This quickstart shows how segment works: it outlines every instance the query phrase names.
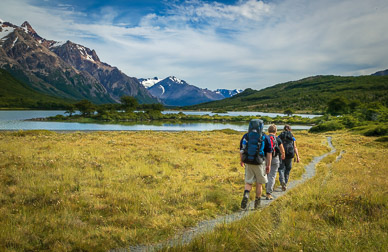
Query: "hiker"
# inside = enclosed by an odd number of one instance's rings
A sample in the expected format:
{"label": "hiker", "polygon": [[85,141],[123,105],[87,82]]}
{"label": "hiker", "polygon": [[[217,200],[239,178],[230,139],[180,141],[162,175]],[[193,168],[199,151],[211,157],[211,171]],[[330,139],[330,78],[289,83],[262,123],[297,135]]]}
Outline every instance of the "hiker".
{"label": "hiker", "polygon": [[254,181],[256,183],[256,196],[254,204],[255,209],[259,206],[262,192],[262,184],[267,184],[267,175],[270,171],[272,155],[272,150],[269,137],[263,133],[263,121],[258,119],[254,119],[250,121],[249,126],[248,133],[244,134],[240,142],[240,156],[241,166],[245,168],[245,188],[241,205],[241,209],[246,209],[249,198],[249,194],[252,189]]}
{"label": "hiker", "polygon": [[272,155],[271,168],[269,174],[267,175],[268,179],[268,181],[266,185],[266,199],[268,200],[272,200],[273,198],[272,193],[274,188],[276,177],[277,172],[281,162],[285,159],[285,151],[284,149],[282,140],[277,136],[276,137],[277,129],[276,125],[273,124],[269,126],[268,131],[269,136],[271,141],[271,145],[273,150]]}
{"label": "hiker", "polygon": [[289,179],[289,175],[292,167],[292,162],[293,160],[299,163],[300,159],[300,158],[296,144],[296,140],[292,133],[291,132],[291,128],[288,124],[284,126],[284,130],[279,136],[279,137],[282,141],[285,152],[285,159],[282,161],[278,170],[279,174],[279,180],[281,184],[283,192],[287,189],[287,184]]}

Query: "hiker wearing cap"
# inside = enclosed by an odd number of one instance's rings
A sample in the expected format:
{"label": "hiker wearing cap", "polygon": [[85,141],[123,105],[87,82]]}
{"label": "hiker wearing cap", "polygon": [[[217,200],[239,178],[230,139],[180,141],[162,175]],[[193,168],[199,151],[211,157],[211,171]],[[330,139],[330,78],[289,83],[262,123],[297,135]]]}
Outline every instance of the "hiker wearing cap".
{"label": "hiker wearing cap", "polygon": [[279,170],[278,168],[279,174],[279,180],[281,184],[283,192],[287,189],[287,184],[289,179],[289,175],[292,167],[292,162],[295,157],[295,161],[299,163],[300,159],[300,158],[296,144],[296,140],[291,131],[291,127],[289,125],[285,125],[284,127],[284,131],[279,135],[279,137],[282,141],[285,152],[285,158],[280,165]]}
{"label": "hiker wearing cap", "polygon": [[285,153],[282,140],[278,137],[276,136],[277,130],[277,129],[276,125],[272,124],[273,125],[270,125],[268,129],[268,133],[271,143],[272,151],[273,149],[272,155],[271,168],[269,174],[267,175],[268,179],[268,181],[266,185],[266,198],[267,200],[271,200],[273,199],[272,195],[275,183],[276,177],[281,161],[285,159]]}
{"label": "hiker wearing cap", "polygon": [[267,184],[267,175],[270,171],[272,155],[272,150],[269,137],[263,133],[263,121],[258,119],[250,120],[248,133],[244,134],[240,142],[240,156],[241,166],[245,167],[245,188],[241,205],[241,209],[246,209],[249,198],[249,194],[252,189],[254,183],[256,182],[256,197],[254,206],[255,210],[259,206],[262,192],[262,184]]}

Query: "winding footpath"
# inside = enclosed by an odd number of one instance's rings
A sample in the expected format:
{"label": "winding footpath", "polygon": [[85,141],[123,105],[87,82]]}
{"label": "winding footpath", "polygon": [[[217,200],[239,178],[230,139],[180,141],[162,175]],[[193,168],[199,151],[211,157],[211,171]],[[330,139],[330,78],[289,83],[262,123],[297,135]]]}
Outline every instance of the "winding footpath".
{"label": "winding footpath", "polygon": [[[201,234],[206,233],[211,231],[219,224],[227,224],[241,219],[249,214],[253,213],[253,207],[254,203],[252,200],[249,205],[247,210],[237,212],[210,220],[202,221],[197,226],[184,231],[177,234],[169,240],[163,241],[159,243],[148,245],[138,245],[127,248],[115,249],[111,250],[112,252],[133,251],[156,251],[168,247],[173,247],[179,245],[184,245],[189,243],[196,237]],[[313,159],[309,164],[305,166],[305,173],[303,174],[301,179],[289,182],[288,189],[291,189],[297,185],[305,182],[314,176],[316,172],[315,166],[324,158],[329,155],[333,154],[337,151],[332,144],[331,137],[327,137],[327,141],[331,151]],[[274,200],[262,200],[259,208],[264,208],[273,202],[279,197],[285,194],[287,191],[282,191],[279,186],[273,193]],[[340,159],[343,152],[342,151],[335,161],[337,161]]]}

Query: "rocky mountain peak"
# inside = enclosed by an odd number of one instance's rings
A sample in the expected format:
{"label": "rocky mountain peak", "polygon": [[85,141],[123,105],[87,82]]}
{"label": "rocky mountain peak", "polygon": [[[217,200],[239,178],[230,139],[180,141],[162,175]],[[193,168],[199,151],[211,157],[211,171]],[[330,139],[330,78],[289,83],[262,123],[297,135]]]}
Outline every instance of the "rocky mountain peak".
{"label": "rocky mountain peak", "polygon": [[22,29],[24,29],[24,31],[33,37],[39,42],[43,40],[43,38],[39,36],[29,23],[26,20],[21,26]]}
{"label": "rocky mountain peak", "polygon": [[51,40],[47,40],[38,35],[37,33],[32,27],[29,23],[30,22],[25,21],[21,26],[20,28],[22,28],[25,32],[31,36],[38,42],[47,48],[49,48],[54,44],[58,42]]}
{"label": "rocky mountain peak", "polygon": [[26,32],[30,34],[30,35],[35,34],[37,35],[36,31],[34,30],[30,24],[26,21],[21,25],[21,28],[25,29]]}
{"label": "rocky mountain peak", "polygon": [[64,43],[59,43],[53,44],[51,48],[49,48],[67,62],[78,68],[83,68],[82,65],[87,62],[94,63],[100,63],[100,60],[95,51],[88,48],[84,46],[74,43],[73,42],[68,40]]}

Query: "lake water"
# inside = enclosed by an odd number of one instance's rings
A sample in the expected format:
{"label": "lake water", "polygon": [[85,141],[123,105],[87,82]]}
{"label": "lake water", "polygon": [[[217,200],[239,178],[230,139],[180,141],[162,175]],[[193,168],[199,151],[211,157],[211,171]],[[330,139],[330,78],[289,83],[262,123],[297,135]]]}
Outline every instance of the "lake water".
{"label": "lake water", "polygon": [[[16,111],[0,111],[0,130],[37,130],[41,129],[45,130],[62,131],[136,131],[141,130],[164,131],[205,131],[227,129],[232,129],[238,131],[247,131],[248,127],[248,123],[205,123],[201,122],[187,123],[163,123],[159,122],[151,123],[132,123],[124,124],[92,123],[83,123],[31,121],[24,121],[33,118],[41,118],[58,115],[58,114],[65,115],[64,111],[42,111],[18,110]],[[230,115],[234,116],[243,115],[267,115],[273,117],[283,114],[278,114],[255,112],[230,112],[226,114],[218,114],[221,115]],[[196,111],[183,111],[185,114],[200,115],[208,114],[213,116],[213,113]],[[311,126],[301,125],[292,125],[292,129],[309,129]],[[181,111],[165,111],[162,113],[178,113]],[[277,126],[282,129],[282,124]],[[315,115],[303,115],[307,117]]]}

